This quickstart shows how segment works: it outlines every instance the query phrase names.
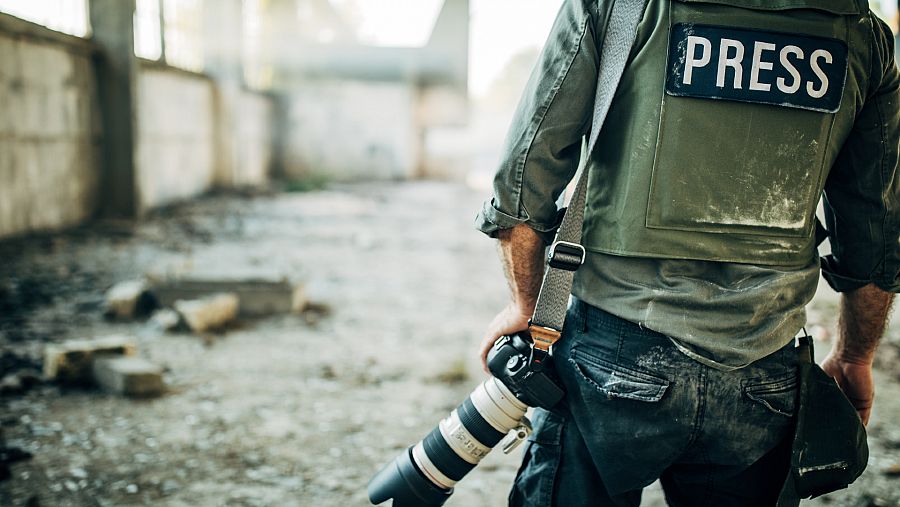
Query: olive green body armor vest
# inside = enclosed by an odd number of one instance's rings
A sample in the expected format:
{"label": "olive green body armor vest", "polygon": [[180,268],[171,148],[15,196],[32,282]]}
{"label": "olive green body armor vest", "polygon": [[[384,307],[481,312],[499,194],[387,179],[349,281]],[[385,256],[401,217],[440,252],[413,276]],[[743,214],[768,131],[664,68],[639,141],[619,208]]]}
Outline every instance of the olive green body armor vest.
{"label": "olive green body armor vest", "polygon": [[641,23],[629,61],[594,152],[587,158],[591,168],[583,240],[587,250],[626,256],[721,261],[792,267],[808,265],[816,256],[815,211],[829,171],[852,128],[867,92],[872,28],[866,3],[859,0],[651,0]]}

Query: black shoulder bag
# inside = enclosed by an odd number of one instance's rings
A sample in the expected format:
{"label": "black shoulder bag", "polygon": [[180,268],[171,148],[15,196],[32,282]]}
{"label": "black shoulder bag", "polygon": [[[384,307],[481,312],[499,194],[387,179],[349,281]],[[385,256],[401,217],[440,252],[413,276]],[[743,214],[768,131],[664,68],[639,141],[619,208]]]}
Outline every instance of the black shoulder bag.
{"label": "black shoulder bag", "polygon": [[790,469],[778,500],[778,507],[795,506],[802,498],[812,498],[845,488],[859,477],[866,467],[869,456],[865,428],[856,410],[834,380],[814,360],[812,340],[808,335],[800,338],[798,349],[800,355],[799,370],[800,387],[795,435],[792,443]]}

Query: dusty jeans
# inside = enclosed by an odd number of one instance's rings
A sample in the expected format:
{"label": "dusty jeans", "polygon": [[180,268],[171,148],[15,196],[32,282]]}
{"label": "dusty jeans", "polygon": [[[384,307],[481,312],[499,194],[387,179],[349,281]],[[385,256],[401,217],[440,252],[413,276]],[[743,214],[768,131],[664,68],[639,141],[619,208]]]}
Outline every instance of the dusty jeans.
{"label": "dusty jeans", "polygon": [[567,392],[566,400],[551,411],[537,410],[534,429],[509,500],[512,506],[639,506],[642,488],[660,478],[670,506],[773,506],[787,472],[797,390],[797,355],[792,344],[740,370],[726,372],[702,365],[679,352],[666,336],[643,328],[577,300],[570,308],[562,341],[557,344],[553,359]]}

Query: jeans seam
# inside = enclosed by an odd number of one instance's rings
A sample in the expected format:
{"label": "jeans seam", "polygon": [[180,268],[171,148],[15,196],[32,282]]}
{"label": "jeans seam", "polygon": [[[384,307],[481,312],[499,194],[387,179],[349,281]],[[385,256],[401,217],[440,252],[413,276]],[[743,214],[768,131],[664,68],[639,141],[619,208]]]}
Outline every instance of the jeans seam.
{"label": "jeans seam", "polygon": [[699,437],[704,420],[706,405],[706,390],[708,383],[708,367],[700,365],[700,371],[698,393],[697,392],[698,400],[697,414],[696,416],[686,448],[693,445]]}
{"label": "jeans seam", "polygon": [[563,456],[563,440],[562,432],[566,430],[565,425],[569,422],[564,418],[559,424],[561,425],[559,437],[559,441],[555,447],[557,452],[554,460],[552,474],[548,477],[544,478],[544,482],[550,485],[541,489],[542,498],[542,505],[549,507],[553,505],[554,497],[557,489],[559,467]]}
{"label": "jeans seam", "polygon": [[617,342],[615,358],[615,363],[620,365],[620,358],[624,340],[624,330],[620,328],[617,333]]}

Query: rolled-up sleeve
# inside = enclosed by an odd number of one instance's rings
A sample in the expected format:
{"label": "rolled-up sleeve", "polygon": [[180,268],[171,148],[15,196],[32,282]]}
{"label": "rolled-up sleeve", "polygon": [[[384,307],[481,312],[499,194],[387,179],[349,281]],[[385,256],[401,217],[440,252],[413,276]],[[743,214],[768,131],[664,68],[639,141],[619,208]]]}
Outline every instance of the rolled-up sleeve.
{"label": "rolled-up sleeve", "polygon": [[886,291],[900,292],[900,181],[898,177],[898,150],[900,143],[900,76],[893,55],[893,38],[888,28],[881,23],[876,23],[873,52],[872,78],[874,86],[855,122],[853,131],[846,141],[826,182],[824,205],[826,222],[831,243],[832,254],[824,257],[822,263],[823,275],[832,288],[840,292],[852,290],[871,283]]}
{"label": "rolled-up sleeve", "polygon": [[498,231],[524,223],[539,233],[547,241],[558,226],[561,217],[555,202],[577,169],[581,153],[582,138],[590,128],[597,75],[598,54],[595,39],[599,15],[596,1],[566,0],[563,4],[542,52],[523,93],[506,138],[500,164],[493,182],[493,195],[483,206],[476,219],[476,228],[495,238]]}

